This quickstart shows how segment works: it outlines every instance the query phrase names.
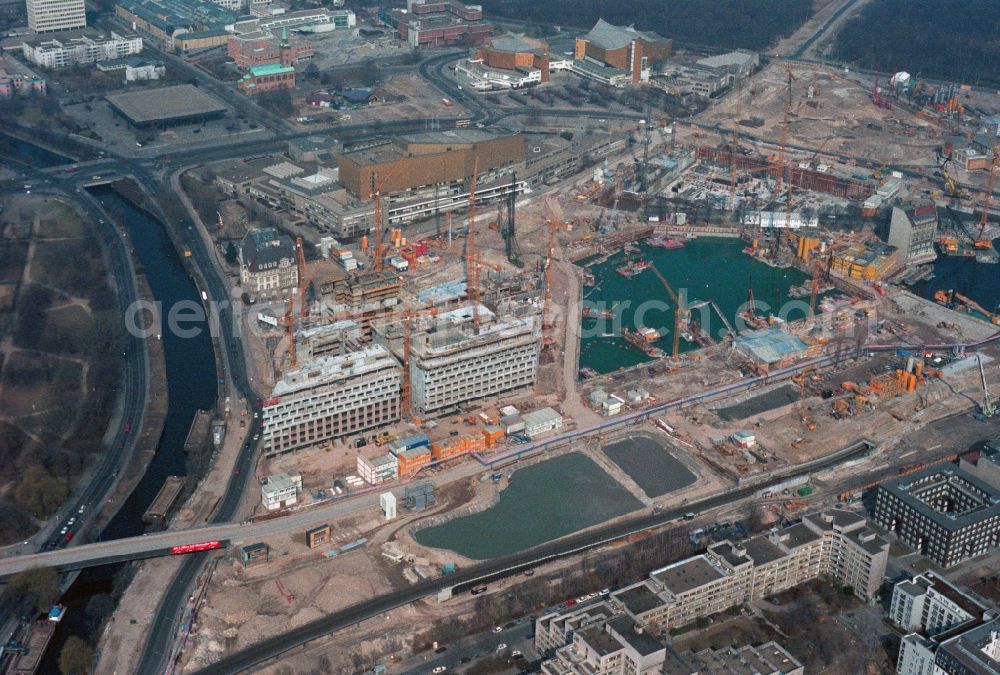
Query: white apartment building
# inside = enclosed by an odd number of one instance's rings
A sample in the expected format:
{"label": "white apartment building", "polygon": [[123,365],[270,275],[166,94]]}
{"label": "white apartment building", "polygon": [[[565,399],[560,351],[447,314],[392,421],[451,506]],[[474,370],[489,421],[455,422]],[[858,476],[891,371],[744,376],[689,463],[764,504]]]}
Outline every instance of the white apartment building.
{"label": "white apartment building", "polygon": [[876,594],[884,577],[889,544],[869,529],[864,517],[843,510],[833,509],[805,516],[801,522],[736,544],[725,541],[710,546],[705,554],[694,556],[654,571],[646,580],[616,592],[611,597],[635,620],[658,634],[689,624],[695,620],[790,588],[822,575],[830,575],[851,588],[858,597],[867,600]]}
{"label": "white apartment building", "polygon": [[524,430],[525,435],[532,439],[563,427],[564,419],[557,411],[550,407],[546,407],[539,410],[530,412],[523,414]]}
{"label": "white apartment building", "polygon": [[29,29],[34,33],[45,33],[57,31],[82,29],[86,27],[85,5],[84,0],[27,0],[26,5]]}
{"label": "white apartment building", "polygon": [[268,457],[386,424],[399,419],[402,370],[387,348],[380,345],[372,345],[363,349],[336,356],[323,356],[284,373],[263,405],[263,424],[264,452]]}
{"label": "white apartment building", "polygon": [[536,379],[541,336],[541,322],[538,316],[497,318],[487,307],[479,306],[480,324],[478,330],[474,326],[472,305],[441,313],[413,332],[410,349],[410,374],[413,412],[422,415],[450,410],[463,403],[513,389],[533,385]]}
{"label": "white apartment building", "polygon": [[123,35],[112,31],[108,36],[95,33],[87,33],[64,37],[25,41],[21,50],[25,58],[37,65],[49,68],[60,68],[101,61],[119,59],[140,53],[143,48],[142,38],[136,35]]}
{"label": "white apartment building", "polygon": [[397,457],[390,452],[370,459],[359,453],[357,459],[357,471],[359,476],[370,485],[375,485],[398,478],[399,462]]}
{"label": "white apartment building", "polygon": [[301,475],[296,471],[273,474],[265,478],[261,485],[262,503],[268,511],[272,511],[288,507],[296,504],[298,496],[302,489],[302,482]]}
{"label": "white apartment building", "polygon": [[933,636],[966,623],[981,615],[985,608],[977,602],[932,572],[915,577],[910,581],[903,581],[895,584],[891,601],[889,619],[905,631],[922,631],[928,635]]}

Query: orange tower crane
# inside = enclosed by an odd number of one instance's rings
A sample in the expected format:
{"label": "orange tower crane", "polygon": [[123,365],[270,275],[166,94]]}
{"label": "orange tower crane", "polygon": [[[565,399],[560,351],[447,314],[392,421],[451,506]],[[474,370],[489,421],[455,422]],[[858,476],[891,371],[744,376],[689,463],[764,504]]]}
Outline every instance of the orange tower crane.
{"label": "orange tower crane", "polygon": [[294,323],[295,325],[294,308],[294,298],[290,296],[286,302],[286,310],[279,322],[284,328],[288,342],[289,358],[290,367],[295,368],[298,364],[296,350]]}
{"label": "orange tower crane", "polygon": [[302,236],[296,238],[296,243],[298,283],[298,292],[300,307],[300,318],[303,322],[308,318],[309,310],[306,300],[306,292],[308,284],[307,273],[307,269],[304,252],[304,242]]}
{"label": "orange tower crane", "polygon": [[1000,151],[1000,145],[993,147],[993,158],[989,170],[986,189],[984,195],[980,225],[978,236],[974,243],[974,247],[980,249],[988,249],[992,247],[992,243],[985,235],[988,224],[989,216],[989,211],[993,193],[995,175],[1000,162],[998,155]]}
{"label": "orange tower crane", "polygon": [[479,159],[476,154],[470,185],[469,196],[469,220],[466,255],[466,268],[467,294],[473,305],[473,318],[475,326],[478,332],[480,320],[479,315],[480,293],[480,282],[479,267],[477,259],[477,252],[475,246],[475,199]]}

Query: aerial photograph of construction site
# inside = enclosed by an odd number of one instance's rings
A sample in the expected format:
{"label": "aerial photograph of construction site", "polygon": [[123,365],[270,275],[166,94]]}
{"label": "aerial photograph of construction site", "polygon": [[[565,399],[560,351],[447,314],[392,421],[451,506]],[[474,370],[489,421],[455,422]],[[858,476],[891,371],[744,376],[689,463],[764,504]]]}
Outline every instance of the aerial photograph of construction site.
{"label": "aerial photograph of construction site", "polygon": [[[82,25],[48,27],[35,2],[27,2],[23,33],[12,8],[0,71],[0,455],[7,460],[0,498],[0,673],[397,673],[986,675],[1000,673],[1000,400],[1000,184],[1000,70],[995,40],[1000,8],[951,0],[739,0],[612,3],[528,2],[285,3],[117,0]],[[925,39],[946,7],[956,44],[990,43],[941,58]],[[86,60],[73,45],[117,42],[115,60]],[[85,95],[84,68],[96,65],[101,93]],[[72,311],[87,328],[62,325]]]}

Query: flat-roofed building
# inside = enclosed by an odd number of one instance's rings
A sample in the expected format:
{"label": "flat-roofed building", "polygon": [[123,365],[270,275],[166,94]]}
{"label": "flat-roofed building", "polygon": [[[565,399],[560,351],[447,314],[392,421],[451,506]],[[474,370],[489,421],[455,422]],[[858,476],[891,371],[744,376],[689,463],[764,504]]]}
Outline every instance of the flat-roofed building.
{"label": "flat-roofed building", "polygon": [[384,425],[399,419],[401,372],[399,364],[382,345],[371,345],[363,349],[338,356],[323,356],[282,374],[263,406],[263,434],[265,455],[272,456]]}
{"label": "flat-roofed building", "polygon": [[882,527],[895,533],[901,542],[946,568],[986,553],[1000,545],[1000,491],[953,464],[939,464],[902,477],[891,479],[880,484],[876,490],[873,520]]}
{"label": "flat-roofed building", "polygon": [[26,0],[28,27],[34,33],[44,33],[80,29],[86,27],[86,17],[84,0]]}
{"label": "flat-roofed building", "polygon": [[375,485],[395,479],[399,476],[399,461],[396,456],[391,453],[386,453],[370,459],[361,453],[357,458],[357,467],[358,475],[370,485]]}
{"label": "flat-roofed building", "polygon": [[199,88],[189,84],[184,84],[111,94],[104,96],[115,112],[119,114],[135,127],[162,127],[174,125],[195,123],[223,116],[227,109],[225,105]]}
{"label": "flat-roofed building", "polygon": [[584,37],[576,39],[575,54],[575,61],[590,61],[601,67],[607,67],[627,73],[629,82],[636,84],[650,80],[651,62],[668,58],[672,52],[672,41],[653,32],[636,30],[634,26],[616,26],[600,19]]}
{"label": "flat-roofed building", "polygon": [[[435,317],[420,320],[412,332],[409,354],[412,410],[417,415],[440,414],[456,410],[461,404],[514,389],[531,386],[535,383],[541,338],[539,317],[535,316],[518,317],[512,316],[496,317],[487,307],[479,306],[479,327],[474,326],[472,305],[444,312]],[[401,353],[403,336],[398,322],[375,323],[376,339],[388,345],[397,353]]]}
{"label": "flat-roofed building", "polygon": [[888,232],[887,243],[898,248],[901,257],[911,264],[930,262],[936,259],[935,243],[937,232],[937,206],[932,202],[927,203],[911,204],[900,207],[893,207]]}
{"label": "flat-roofed building", "polygon": [[737,543],[723,541],[709,546],[706,552],[671,564],[651,572],[647,579],[612,594],[611,599],[632,618],[655,633],[662,633],[689,624],[697,619],[788,589],[823,575],[828,575],[851,587],[858,598],[867,599],[873,597],[880,587],[888,558],[888,544],[871,530],[863,517],[843,510],[833,509],[804,516],[801,522]]}
{"label": "flat-roofed building", "polygon": [[22,49],[25,58],[36,65],[49,68],[62,68],[108,60],[118,59],[141,53],[143,46],[142,38],[137,35],[111,32],[106,35],[93,31],[83,31],[42,38],[25,40]]}
{"label": "flat-roofed building", "polygon": [[893,589],[889,614],[890,620],[905,631],[919,631],[931,637],[977,620],[986,611],[986,607],[931,571],[923,575],[919,575],[910,580],[898,582]]}
{"label": "flat-roofed building", "polygon": [[292,471],[271,475],[266,477],[261,484],[262,505],[269,511],[273,511],[295,505],[302,488],[302,480],[299,471]]}
{"label": "flat-roofed building", "polygon": [[479,45],[486,41],[492,32],[494,26],[484,20],[482,6],[467,4],[458,0],[408,0],[406,9],[389,9],[380,11],[380,18],[386,23],[394,27],[401,38],[415,48],[438,47],[456,45]]}

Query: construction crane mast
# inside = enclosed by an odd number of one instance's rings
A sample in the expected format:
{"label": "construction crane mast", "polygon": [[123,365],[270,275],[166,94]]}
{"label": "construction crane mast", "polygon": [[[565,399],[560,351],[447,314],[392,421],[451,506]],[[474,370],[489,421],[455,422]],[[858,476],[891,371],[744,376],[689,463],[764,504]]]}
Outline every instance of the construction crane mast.
{"label": "construction crane mast", "polygon": [[300,318],[303,322],[308,318],[309,312],[306,296],[308,281],[307,269],[304,252],[304,242],[302,237],[296,237],[297,266],[298,284],[298,292],[300,307]]}
{"label": "construction crane mast", "polygon": [[988,389],[981,357],[978,353],[977,358],[980,371],[983,391],[983,400],[979,408],[980,413],[985,417],[992,417],[997,414],[997,410],[996,406],[992,400]]}
{"label": "construction crane mast", "polygon": [[478,332],[480,321],[479,313],[480,295],[480,282],[479,267],[477,259],[477,252],[475,246],[475,199],[479,159],[478,154],[474,161],[474,165],[470,183],[469,198],[469,219],[466,256],[466,268],[467,294],[473,305],[473,318],[475,327]]}
{"label": "construction crane mast", "polygon": [[506,203],[505,214],[505,220],[500,223],[501,231],[505,244],[505,250],[506,256],[509,262],[514,265],[520,267],[522,263],[518,244],[516,238],[516,213],[517,183],[516,174],[512,174],[510,187],[504,198]]}
{"label": "construction crane mast", "polygon": [[376,272],[382,272],[384,263],[383,236],[382,203],[381,196],[382,182],[377,172],[372,174],[371,179],[371,191],[374,202],[374,268]]}
{"label": "construction crane mast", "polygon": [[[780,173],[777,186],[776,194],[780,194],[783,180],[786,190],[786,209],[787,217],[785,230],[791,227],[792,208],[792,187],[791,172],[787,152],[787,142],[789,119],[792,101],[792,82],[794,78],[791,69],[786,65],[787,80],[785,101],[779,151]],[[779,233],[775,240],[776,244],[773,257],[775,261],[779,256],[786,242],[785,236]]]}

